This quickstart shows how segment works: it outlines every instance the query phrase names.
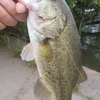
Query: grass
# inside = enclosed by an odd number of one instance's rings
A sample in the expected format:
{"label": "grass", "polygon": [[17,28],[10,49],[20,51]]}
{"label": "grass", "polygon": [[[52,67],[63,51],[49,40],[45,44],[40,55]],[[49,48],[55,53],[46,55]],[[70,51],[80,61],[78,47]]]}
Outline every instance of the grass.
{"label": "grass", "polygon": [[[23,47],[20,43],[18,39],[17,42],[12,44],[11,41],[10,37],[8,36],[10,35],[5,34],[3,35],[1,35],[0,38],[0,44],[1,46],[5,46],[7,49],[7,51],[12,53],[17,56],[19,56],[21,52]],[[14,44],[16,45],[13,45]]]}
{"label": "grass", "polygon": [[36,67],[36,64],[34,59],[33,61],[29,61],[28,64],[29,67],[32,68]]}
{"label": "grass", "polygon": [[[20,37],[18,38],[13,37],[8,35],[9,34],[3,34],[1,35],[0,36],[0,46],[5,46],[8,52],[12,53],[13,55],[14,53],[14,56],[20,57],[21,52],[23,48],[23,44],[21,42]],[[34,60],[32,61],[27,62],[27,63],[30,68],[34,68],[36,65],[35,61]],[[14,41],[14,42],[13,43],[13,41]]]}
{"label": "grass", "polygon": [[78,92],[80,88],[80,85],[78,84],[74,87],[73,92]]}
{"label": "grass", "polygon": [[84,97],[84,100],[94,100],[93,97],[86,97],[88,96]]}
{"label": "grass", "polygon": [[94,100],[93,97],[90,97],[86,96],[79,91],[80,87],[80,84],[77,84],[73,90],[73,92],[76,92],[80,94],[83,98],[83,100]]}
{"label": "grass", "polygon": [[0,35],[0,45],[3,46],[7,45],[8,47],[9,43],[9,39],[7,34],[3,34],[5,35]]}
{"label": "grass", "polygon": [[[0,46],[5,46],[9,52],[11,52],[16,55],[20,55],[20,53],[23,47],[23,44],[22,46],[19,40],[20,40],[26,41],[28,34],[27,25],[28,24],[19,22],[15,27],[7,27],[3,30],[0,30]],[[11,38],[9,37],[11,36],[16,37],[16,40],[18,40],[13,43]]]}

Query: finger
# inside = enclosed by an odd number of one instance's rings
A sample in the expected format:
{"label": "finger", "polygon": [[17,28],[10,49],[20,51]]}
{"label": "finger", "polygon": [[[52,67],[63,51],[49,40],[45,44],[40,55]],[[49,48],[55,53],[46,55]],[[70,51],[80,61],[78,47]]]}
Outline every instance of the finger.
{"label": "finger", "polygon": [[16,19],[23,22],[26,21],[27,17],[27,14],[25,13],[20,13],[20,14],[16,12],[16,3],[14,1],[10,0],[3,0],[3,2],[0,2],[1,4],[9,13],[10,14]]}
{"label": "finger", "polygon": [[5,26],[1,21],[0,23],[0,30],[4,30],[2,29],[6,28],[6,24]]}
{"label": "finger", "polygon": [[19,1],[16,5],[16,9],[17,13],[23,13],[27,12],[27,8],[25,7],[26,6],[21,3]]}
{"label": "finger", "polygon": [[17,24],[17,20],[16,20],[6,12],[6,11],[0,4],[0,21],[6,25],[9,26],[15,26]]}

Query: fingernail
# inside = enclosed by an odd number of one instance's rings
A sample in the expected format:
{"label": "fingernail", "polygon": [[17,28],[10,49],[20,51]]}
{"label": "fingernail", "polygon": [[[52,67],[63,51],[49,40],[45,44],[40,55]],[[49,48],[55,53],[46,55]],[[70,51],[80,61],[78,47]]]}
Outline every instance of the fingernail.
{"label": "fingernail", "polygon": [[17,13],[23,13],[27,10],[25,8],[22,4],[17,3],[16,5],[16,9]]}

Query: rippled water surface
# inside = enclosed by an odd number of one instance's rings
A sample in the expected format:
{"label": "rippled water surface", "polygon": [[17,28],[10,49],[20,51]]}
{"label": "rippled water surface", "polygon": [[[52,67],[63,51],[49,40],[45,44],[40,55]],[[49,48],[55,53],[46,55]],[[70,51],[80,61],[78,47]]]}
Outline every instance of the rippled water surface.
{"label": "rippled water surface", "polygon": [[83,54],[82,59],[83,65],[95,70],[100,72],[100,34],[82,34],[81,38],[82,46],[82,52]]}

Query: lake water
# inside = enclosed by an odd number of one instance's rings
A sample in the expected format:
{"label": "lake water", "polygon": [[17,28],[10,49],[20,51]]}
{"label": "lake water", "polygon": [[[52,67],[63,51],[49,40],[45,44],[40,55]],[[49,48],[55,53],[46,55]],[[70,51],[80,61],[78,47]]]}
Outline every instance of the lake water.
{"label": "lake water", "polygon": [[82,46],[82,54],[83,52],[82,57],[82,61],[83,65],[95,70],[99,72],[100,72],[100,34],[82,34],[81,38]]}

